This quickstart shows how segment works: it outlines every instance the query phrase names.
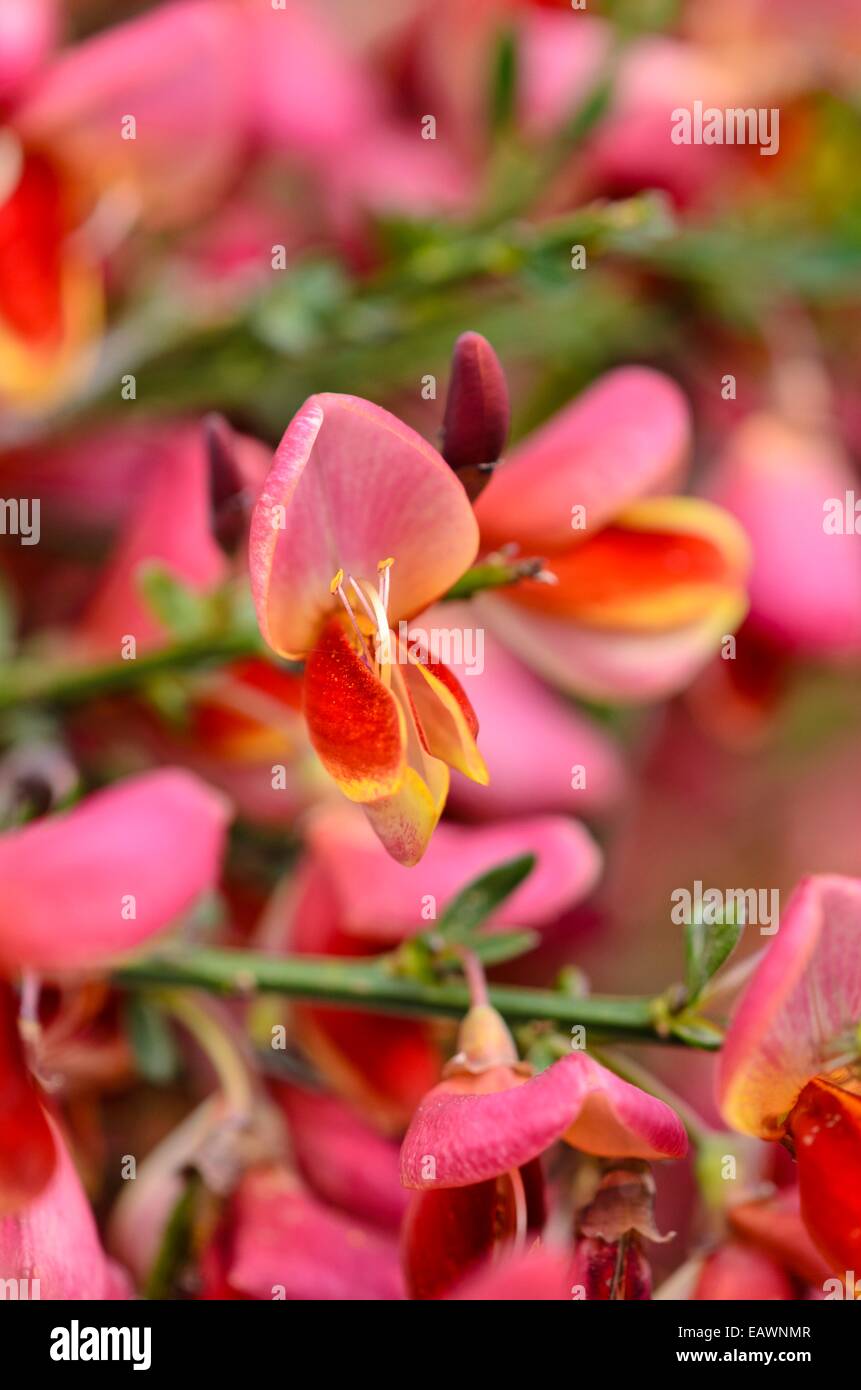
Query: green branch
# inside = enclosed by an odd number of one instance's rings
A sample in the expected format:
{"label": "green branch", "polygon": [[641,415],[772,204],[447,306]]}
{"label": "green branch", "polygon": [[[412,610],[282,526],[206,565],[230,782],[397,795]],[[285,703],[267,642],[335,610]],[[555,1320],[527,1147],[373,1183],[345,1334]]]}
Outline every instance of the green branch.
{"label": "green branch", "polygon": [[[73,662],[65,664],[26,657],[0,665],[0,714],[36,704],[63,707],[106,696],[133,692],[157,676],[189,674],[252,656],[275,659],[267,650],[255,624],[244,623],[231,628],[195,634],[187,638],[177,639],[133,659],[83,664]],[[474,566],[443,596],[444,600],[465,599],[482,590],[514,585],[524,578],[534,577],[543,567],[543,560],[529,559],[512,561],[495,561]]]}
{"label": "green branch", "polygon": [[[461,980],[431,984],[396,973],[391,956],[378,961],[312,956],[273,956],[241,950],[203,948],[183,953],[147,956],[130,963],[117,972],[115,982],[125,988],[172,985],[201,988],[223,994],[246,995],[262,992],[365,1011],[412,1016],[461,1017],[470,1005],[469,989]],[[645,1041],[655,1043],[680,1041],[660,1031],[654,1001],[647,997],[573,997],[559,991],[494,984],[489,992],[491,1002],[511,1024],[545,1020],[568,1027],[581,1024],[607,1040]],[[716,1039],[702,1043],[709,1051],[720,1045]]]}
{"label": "green branch", "polygon": [[263,644],[257,629],[248,627],[214,634],[203,634],[159,648],[133,659],[102,663],[54,665],[27,658],[0,666],[0,713],[36,703],[63,705],[76,704],[99,697],[132,691],[154,677],[168,673],[186,673],[263,653]]}

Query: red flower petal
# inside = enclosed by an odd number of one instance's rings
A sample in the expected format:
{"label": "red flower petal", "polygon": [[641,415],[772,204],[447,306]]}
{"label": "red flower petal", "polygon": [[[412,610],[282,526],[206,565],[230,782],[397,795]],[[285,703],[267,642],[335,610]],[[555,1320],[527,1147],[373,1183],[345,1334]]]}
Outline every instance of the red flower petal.
{"label": "red flower petal", "polygon": [[338,619],[329,620],[308,658],[305,669],[304,704],[310,739],[324,766],[350,799],[361,802],[373,801],[397,791],[404,779],[406,730],[404,714],[392,692],[375,676],[354,648]]}
{"label": "red flower petal", "polygon": [[56,1155],[54,1142],[38,1091],[30,1077],[18,1029],[16,996],[11,986],[0,978],[0,1215],[13,1211],[33,1198],[43,1189],[54,1171]]}
{"label": "red flower petal", "polygon": [[798,1166],[802,1216],[816,1243],[837,1273],[861,1269],[861,1097],[821,1077],[805,1085],[791,1113],[788,1126],[794,1140]]}
{"label": "red flower petal", "polygon": [[[517,1220],[514,1187],[507,1173],[492,1179],[463,1187],[424,1191],[414,1196],[405,1219],[403,1237],[403,1254],[408,1290],[413,1299],[427,1300],[443,1297],[487,1258],[501,1242],[510,1241],[516,1232]],[[543,1178],[539,1162],[534,1161],[521,1170],[527,1213],[527,1231],[540,1230],[544,1222]]]}

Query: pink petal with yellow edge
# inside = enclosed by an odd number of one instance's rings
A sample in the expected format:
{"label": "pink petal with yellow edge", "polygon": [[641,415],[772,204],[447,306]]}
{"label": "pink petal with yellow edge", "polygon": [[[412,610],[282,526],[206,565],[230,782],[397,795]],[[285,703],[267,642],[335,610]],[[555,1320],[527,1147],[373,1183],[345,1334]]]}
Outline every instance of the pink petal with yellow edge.
{"label": "pink petal with yellow edge", "polygon": [[749,418],[733,435],[708,484],[709,495],[736,516],[750,536],[754,561],[749,583],[751,624],[771,639],[800,653],[837,653],[857,650],[861,642],[861,558],[856,534],[829,534],[825,529],[829,499],[843,500],[854,484],[853,471],[835,443],[827,437],[806,434],[776,417],[762,415]]}
{"label": "pink petal with yellow edge", "polygon": [[228,563],[213,537],[210,512],[208,467],[202,431],[196,426],[182,426],[155,455],[145,478],[136,480],[137,492],[131,507],[130,518],[77,630],[88,652],[119,655],[126,635],[135,636],[138,650],[163,640],[164,630],[141,594],[140,579],[147,562],[161,563],[193,590],[204,593],[227,575]]}
{"label": "pink petal with yellow edge", "polygon": [[[489,921],[493,927],[536,927],[553,921],[592,891],[600,873],[602,855],[584,826],[561,816],[521,819],[491,827],[463,826],[446,822],[438,827],[423,860],[420,878],[386,858],[362,819],[346,809],[321,812],[308,826],[311,855],[323,866],[339,900],[341,928],[357,936],[387,944],[399,941],[430,925],[421,913],[428,894],[433,896],[439,916],[454,895],[479,875],[516,856],[532,852],[537,860],[534,870]],[[360,894],[355,891],[357,881],[364,885]]]}
{"label": "pink petal with yellow edge", "polygon": [[541,613],[569,619],[590,628],[637,632],[660,631],[688,626],[708,616],[727,596],[742,592],[749,568],[750,554],[747,539],[734,517],[710,503],[687,497],[661,497],[636,503],[594,537],[551,559],[549,566],[557,582],[523,581],[506,595],[507,602]]}
{"label": "pink petal with yellow edge", "polygon": [[131,1289],[126,1275],[107,1258],[101,1245],[92,1211],[60,1131],[52,1122],[57,1158],[54,1176],[38,1197],[16,1214],[0,1219],[0,1280],[27,1280],[27,1291],[19,1297],[33,1299],[106,1301],[131,1298]]}
{"label": "pink petal with yellow edge", "polygon": [[684,689],[717,652],[724,637],[735,632],[746,614],[747,602],[742,593],[723,596],[708,616],[688,626],[662,632],[637,633],[596,630],[575,624],[569,620],[528,611],[499,598],[484,598],[481,607],[500,638],[549,682],[570,693],[601,701],[636,703],[660,699]]}
{"label": "pink petal with yellow edge", "polygon": [[471,564],[478,549],[478,527],[464,490],[436,450],[394,416],[367,401],[352,396],[327,394],[310,397],[286,430],[253,515],[250,546],[251,579],[261,631],[270,645],[283,654],[301,657],[312,647],[323,620],[339,601],[330,595],[330,582],[339,568],[355,578],[376,582],[378,562],[392,557],[390,616],[393,623],[422,609],[446,590]]}
{"label": "pink petal with yellow edge", "polygon": [[[507,1089],[466,1094],[464,1077],[442,1083],[427,1095],[413,1118],[401,1150],[401,1180],[406,1187],[423,1188],[465,1186],[503,1174],[534,1159],[559,1139],[592,1154],[610,1157],[681,1158],[688,1150],[684,1126],[669,1106],[619,1078],[580,1051],[558,1061],[539,1075]],[[434,1178],[428,1177],[428,1155],[435,1159]]]}
{"label": "pink petal with yellow edge", "polygon": [[[429,631],[435,627],[460,636],[459,652],[465,661],[447,663],[462,685],[479,722],[481,752],[491,781],[483,788],[459,776],[452,780],[451,803],[459,812],[481,819],[546,812],[589,814],[602,811],[617,803],[625,786],[625,772],[621,754],[600,727],[567,702],[560,699],[483,626],[470,605],[445,604],[421,617],[421,626]],[[572,787],[573,768],[584,768],[583,786]]]}
{"label": "pink petal with yellow edge", "polygon": [[[690,443],[689,410],[680,389],[670,379],[649,368],[628,367],[610,372],[516,448],[496,473],[476,504],[483,545],[492,546],[513,540],[538,553],[563,549],[595,532],[638,498],[669,490],[681,480]],[[572,507],[585,507],[585,529],[572,529]]]}
{"label": "pink petal with yellow edge", "polygon": [[857,1041],[853,1042],[861,1013],[861,880],[835,876],[810,876],[801,882],[780,918],[779,929],[734,1012],[718,1062],[717,1095],[722,1115],[736,1129],[766,1138],[777,1139],[785,1132],[785,1117],[808,1081],[839,1066],[844,1052],[857,1052]]}
{"label": "pink petal with yellow edge", "polygon": [[[149,219],[161,224],[174,224],[204,206],[227,182],[242,147],[247,116],[248,78],[244,21],[238,8],[202,0],[178,0],[110,28],[64,50],[44,71],[15,119],[28,142],[54,150],[86,180],[117,185],[117,195],[126,195],[127,211],[138,212],[137,198]],[[132,113],[137,121],[136,139],[122,139],[123,121]]]}
{"label": "pink petal with yellow edge", "polygon": [[176,921],[217,879],[229,813],[225,799],[191,774],[177,769],[165,769],[130,778],[90,797],[69,812],[37,821],[0,837],[0,962],[5,969],[27,968],[48,971],[103,965]]}

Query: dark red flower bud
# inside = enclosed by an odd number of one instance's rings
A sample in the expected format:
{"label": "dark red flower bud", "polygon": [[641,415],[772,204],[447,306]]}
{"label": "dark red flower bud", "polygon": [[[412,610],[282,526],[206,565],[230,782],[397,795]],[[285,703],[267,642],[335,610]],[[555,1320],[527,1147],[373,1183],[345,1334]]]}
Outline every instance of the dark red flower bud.
{"label": "dark red flower bud", "polygon": [[452,368],[444,416],[442,454],[462,482],[470,498],[474,501],[489,480],[506,442],[510,421],[510,403],[505,375],[498,357],[486,339],[475,332],[466,332],[457,339],[452,358]]}
{"label": "dark red flower bud", "polygon": [[204,440],[208,460],[210,499],[213,533],[220,547],[229,555],[235,553],[247,532],[253,500],[246,475],[240,462],[232,429],[226,420],[218,414],[209,414],[203,422]]}

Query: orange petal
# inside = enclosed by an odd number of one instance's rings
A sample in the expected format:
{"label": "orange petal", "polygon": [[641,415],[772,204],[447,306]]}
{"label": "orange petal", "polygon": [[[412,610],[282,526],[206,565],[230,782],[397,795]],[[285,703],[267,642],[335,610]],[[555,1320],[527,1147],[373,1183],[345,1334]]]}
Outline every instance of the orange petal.
{"label": "orange petal", "polygon": [[459,682],[443,663],[412,660],[401,668],[410,695],[420,735],[428,752],[483,786],[489,782],[489,774],[475,742],[478,731],[478,722],[471,705]]}
{"label": "orange petal", "polygon": [[55,170],[41,156],[19,156],[23,160],[15,187],[0,208],[0,313],[11,330],[29,345],[56,346],[62,335],[62,243],[65,233],[60,186]]}
{"label": "orange petal", "polygon": [[94,338],[101,321],[101,289],[97,272],[70,248],[61,183],[54,168],[42,156],[25,155],[16,185],[0,207],[0,393],[14,398],[39,400],[51,397],[66,381],[76,365],[81,364],[83,348]]}
{"label": "orange petal", "polygon": [[559,583],[552,585],[530,582],[522,584],[509,596],[517,603],[588,626],[635,631],[659,631],[687,626],[705,617],[731,593],[741,588],[747,568],[747,545],[742,531],[731,517],[711,504],[690,498],[649,499],[628,509],[616,522],[582,544],[553,559],[550,566]]}
{"label": "orange petal", "polygon": [[861,1097],[819,1076],[804,1087],[790,1115],[788,1126],[794,1140],[798,1166],[802,1216],[814,1240],[837,1274],[861,1269]]}
{"label": "orange petal", "polygon": [[406,770],[405,752],[407,732],[404,714],[392,691],[370,670],[352,644],[338,619],[329,620],[306,662],[303,701],[310,739],[321,761],[349,799],[364,803],[391,797],[401,788]]}
{"label": "orange petal", "polygon": [[266,661],[254,659],[234,663],[202,683],[194,702],[190,735],[215,757],[239,761],[261,761],[271,757],[283,761],[296,753],[301,737],[302,678],[298,673],[279,668]]}

